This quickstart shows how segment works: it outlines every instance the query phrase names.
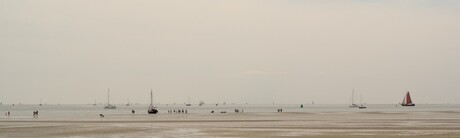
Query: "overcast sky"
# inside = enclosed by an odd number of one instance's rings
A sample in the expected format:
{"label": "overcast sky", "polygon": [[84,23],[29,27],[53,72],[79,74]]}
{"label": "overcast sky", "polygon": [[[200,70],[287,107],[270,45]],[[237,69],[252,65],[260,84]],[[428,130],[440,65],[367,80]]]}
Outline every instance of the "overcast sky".
{"label": "overcast sky", "polygon": [[127,102],[148,103],[150,89],[154,88],[154,100],[158,103],[185,103],[190,96],[191,102],[196,103],[200,100],[210,103],[226,101],[230,103],[290,103],[295,104],[315,102],[319,104],[348,104],[354,87],[356,100],[361,94],[367,104],[378,103],[395,104],[401,102],[406,91],[411,91],[415,104],[434,103],[460,103],[460,0],[356,0],[352,1],[302,0],[131,0],[0,0],[0,101],[4,103],[21,103],[32,104],[39,103],[41,99],[49,104],[82,104],[106,101],[107,89],[111,88],[111,102],[119,104]]}

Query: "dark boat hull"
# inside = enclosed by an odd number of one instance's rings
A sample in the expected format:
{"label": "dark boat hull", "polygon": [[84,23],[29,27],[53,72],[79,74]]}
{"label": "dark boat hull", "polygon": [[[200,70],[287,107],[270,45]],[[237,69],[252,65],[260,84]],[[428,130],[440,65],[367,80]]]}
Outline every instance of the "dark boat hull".
{"label": "dark boat hull", "polygon": [[149,111],[148,109],[148,114],[157,114],[158,112],[158,110],[156,109],[150,109]]}
{"label": "dark boat hull", "polygon": [[415,106],[415,104],[400,104],[403,106]]}

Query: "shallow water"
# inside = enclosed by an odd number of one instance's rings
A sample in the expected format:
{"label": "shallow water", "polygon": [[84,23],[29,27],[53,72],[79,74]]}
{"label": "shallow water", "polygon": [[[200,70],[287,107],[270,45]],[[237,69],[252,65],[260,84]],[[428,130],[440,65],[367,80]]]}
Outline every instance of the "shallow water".
{"label": "shallow water", "polygon": [[[192,106],[188,107],[183,105],[158,105],[160,114],[152,115],[147,114],[147,105],[124,106],[119,104],[116,110],[103,109],[102,105],[95,106],[89,105],[47,105],[43,106],[27,105],[16,106],[4,105],[0,107],[1,112],[11,111],[11,117],[0,116],[0,137],[125,137],[264,137],[284,137],[288,136],[299,137],[368,137],[460,137],[460,105],[417,105],[413,107],[404,107],[392,105],[368,105],[366,109],[349,108],[348,105],[306,105],[302,108],[298,105],[218,105]],[[187,110],[189,114],[168,114],[167,109],[182,109]],[[39,117],[33,118],[31,113],[35,110],[39,110]],[[234,109],[242,109],[245,113],[234,113]],[[278,108],[283,108],[283,113],[276,112]],[[136,110],[136,114],[131,114],[131,109]],[[100,113],[105,114],[104,118],[99,117]],[[227,111],[226,114],[217,113],[221,111]],[[216,113],[210,114],[213,109]]]}
{"label": "shallow water", "polygon": [[[212,110],[216,113],[220,113],[220,111],[225,111],[228,113],[233,113],[236,108],[246,113],[270,113],[277,112],[277,109],[283,109],[283,112],[314,113],[333,112],[353,113],[354,112],[383,113],[396,113],[419,112],[430,112],[434,111],[439,112],[460,112],[460,105],[449,104],[439,105],[420,104],[413,107],[405,107],[387,104],[371,105],[367,105],[367,109],[348,108],[348,105],[304,105],[304,108],[300,108],[300,105],[243,105],[205,105],[201,106],[195,105],[190,106],[180,105],[158,105],[159,114],[168,114],[168,110],[187,110],[188,114],[209,114]],[[131,110],[135,110],[137,115],[147,114],[147,109],[148,105],[133,105],[129,106],[121,105],[117,105],[117,109],[104,109],[102,105],[92,106],[94,105],[46,105],[42,106],[34,105],[1,105],[0,108],[1,118],[7,118],[4,114],[9,110],[11,114],[10,118],[32,118],[32,111],[39,110],[39,118],[69,119],[98,118],[99,114],[123,116],[124,115],[132,115]]]}

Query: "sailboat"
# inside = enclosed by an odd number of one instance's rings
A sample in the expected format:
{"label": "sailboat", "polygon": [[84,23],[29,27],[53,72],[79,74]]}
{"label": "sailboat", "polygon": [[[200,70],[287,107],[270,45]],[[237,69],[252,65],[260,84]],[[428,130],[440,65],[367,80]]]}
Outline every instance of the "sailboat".
{"label": "sailboat", "polygon": [[43,106],[42,101],[42,99],[40,99],[40,103],[39,106]]}
{"label": "sailboat", "polygon": [[186,106],[191,106],[190,99],[190,97],[188,97],[188,103],[186,103]]}
{"label": "sailboat", "polygon": [[407,91],[406,95],[403,100],[401,104],[403,106],[415,106],[414,102],[413,104],[409,93],[409,91]]}
{"label": "sailboat", "polygon": [[130,106],[129,98],[128,97],[128,101],[126,105],[126,106]]}
{"label": "sailboat", "polygon": [[355,108],[360,107],[358,105],[354,103],[354,89],[352,89],[352,94],[351,101],[351,105],[348,107],[352,108]]}
{"label": "sailboat", "polygon": [[109,88],[108,90],[108,94],[107,105],[105,105],[104,109],[116,109],[116,106],[115,105],[111,105],[109,102],[110,90]]}
{"label": "sailboat", "polygon": [[367,107],[363,105],[362,100],[362,96],[361,94],[360,106],[357,108],[362,109],[366,109]]}
{"label": "sailboat", "polygon": [[158,111],[154,105],[153,107],[153,89],[151,89],[151,103],[148,109],[148,114],[157,114],[158,112]]}

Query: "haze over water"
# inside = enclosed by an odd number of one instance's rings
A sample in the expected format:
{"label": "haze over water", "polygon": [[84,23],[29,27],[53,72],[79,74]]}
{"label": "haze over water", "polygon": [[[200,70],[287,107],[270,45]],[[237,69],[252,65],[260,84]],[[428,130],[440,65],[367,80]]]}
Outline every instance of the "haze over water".
{"label": "haze over water", "polygon": [[106,102],[107,88],[111,88],[111,103],[126,103],[128,99],[134,103],[149,103],[149,91],[153,87],[155,103],[185,103],[190,96],[192,104],[202,100],[208,103],[222,102],[260,104],[282,103],[295,104],[315,102],[319,104],[349,104],[353,87],[357,99],[361,94],[365,103],[372,104],[378,103],[395,104],[401,101],[406,91],[410,91],[415,104],[436,103],[450,103],[459,104],[460,91],[460,64],[459,60],[460,46],[460,1],[453,0],[433,1],[429,0],[405,1],[331,1],[316,0],[312,1],[290,0],[285,1],[267,0],[262,1],[242,0],[220,1],[211,0],[183,1],[172,0],[164,1],[57,1],[53,0],[33,1],[12,1],[0,0],[0,102],[7,103],[39,104],[41,99],[48,104],[82,104]]}

